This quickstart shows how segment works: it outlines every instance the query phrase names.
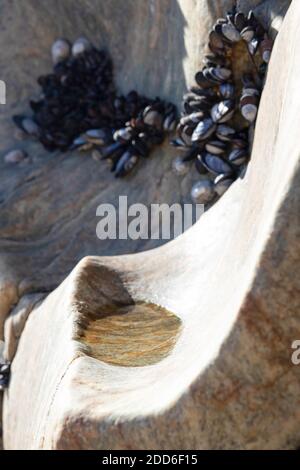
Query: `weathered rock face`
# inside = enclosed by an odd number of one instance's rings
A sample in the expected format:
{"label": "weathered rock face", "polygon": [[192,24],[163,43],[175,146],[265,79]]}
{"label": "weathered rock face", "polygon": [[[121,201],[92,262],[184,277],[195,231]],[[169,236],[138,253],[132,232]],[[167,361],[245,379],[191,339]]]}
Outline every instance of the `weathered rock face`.
{"label": "weathered rock face", "polygon": [[[211,211],[182,237],[156,251],[123,258],[89,258],[80,263],[69,277],[44,302],[32,293],[53,290],[83,256],[118,254],[152,248],[158,241],[99,242],[96,237],[96,207],[102,202],[116,202],[119,195],[128,194],[130,202],[184,202],[193,175],[177,182],[170,170],[171,149],[166,145],[142,165],[136,177],[118,182],[100,165],[85,155],[46,155],[37,143],[21,143],[32,156],[32,163],[8,166],[1,161],[0,264],[0,326],[12,306],[20,300],[6,324],[6,355],[13,357],[22,326],[26,323],[13,365],[11,385],[5,399],[4,420],[6,448],[112,448],[293,448],[300,443],[298,402],[299,392],[299,371],[290,361],[292,340],[300,338],[299,312],[299,187],[297,122],[300,116],[300,101],[297,95],[300,58],[298,49],[300,8],[295,0],[276,45],[259,118],[252,163],[245,179],[237,183]],[[7,44],[0,59],[2,77],[8,84],[8,105],[1,116],[2,154],[17,144],[12,140],[13,128],[8,119],[12,112],[24,111],[29,94],[34,91],[33,78],[50,68],[49,51],[53,39],[62,35],[72,39],[83,34],[108,47],[115,61],[118,84],[125,91],[134,88],[149,95],[157,94],[177,102],[199,66],[208,31],[213,21],[232,5],[232,1],[114,1],[108,2],[82,1],[75,9],[71,2],[50,2],[29,0],[17,6],[3,1],[1,15],[5,28],[1,33],[2,44]],[[174,312],[184,322],[182,332],[173,351],[159,363],[140,368],[112,366],[85,355],[90,352],[77,341],[81,333],[75,325],[84,324],[84,313],[77,306],[84,304],[97,313],[108,299],[126,304],[138,301],[158,303]],[[257,12],[268,27],[278,27],[290,1],[239,1],[241,8],[257,7]],[[18,57],[12,68],[10,57]]]}
{"label": "weathered rock face", "polygon": [[[117,182],[104,165],[79,154],[49,155],[36,143],[20,143],[13,139],[14,129],[10,115],[28,110],[28,98],[37,91],[36,78],[51,69],[50,48],[55,37],[64,36],[74,40],[78,35],[86,35],[97,44],[108,48],[114,60],[118,85],[123,92],[134,88],[150,96],[159,95],[180,104],[181,97],[187,86],[193,82],[194,73],[200,66],[209,28],[216,18],[223,15],[233,4],[233,0],[219,1],[139,1],[129,0],[122,4],[117,0],[107,2],[84,0],[74,7],[73,3],[54,0],[50,4],[45,0],[40,1],[38,8],[34,0],[17,5],[7,1],[2,2],[1,15],[3,26],[1,34],[2,51],[0,59],[1,79],[7,83],[7,105],[1,108],[1,152],[2,156],[10,149],[21,146],[30,154],[32,160],[16,165],[7,165],[0,157],[0,199],[1,203],[0,224],[1,228],[0,239],[0,339],[2,335],[2,319],[23,292],[50,290],[60,282],[83,256],[119,254],[153,248],[160,241],[99,241],[95,236],[97,206],[103,202],[117,204],[119,195],[128,195],[128,203],[188,202],[191,183],[198,178],[195,171],[183,179],[173,177],[170,164],[174,151],[167,145],[158,149],[140,168],[136,176]],[[246,10],[257,5],[257,13],[267,26],[282,17],[290,1],[253,1],[240,1],[240,6]]]}

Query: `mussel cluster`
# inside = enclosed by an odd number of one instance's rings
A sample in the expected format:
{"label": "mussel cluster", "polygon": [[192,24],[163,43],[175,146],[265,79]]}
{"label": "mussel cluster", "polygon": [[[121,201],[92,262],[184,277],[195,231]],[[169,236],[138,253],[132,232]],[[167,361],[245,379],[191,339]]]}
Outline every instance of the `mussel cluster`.
{"label": "mussel cluster", "polygon": [[33,116],[15,115],[13,119],[16,125],[26,134],[39,140],[48,151],[56,150],[65,151],[75,149],[82,151],[92,150],[93,157],[97,159],[106,159],[117,177],[126,175],[133,169],[141,157],[147,157],[155,145],[162,143],[167,132],[175,130],[177,123],[176,107],[171,103],[166,103],[158,98],[151,99],[132,91],[125,96],[118,94],[114,83],[112,62],[107,52],[96,48],[85,38],[78,38],[72,46],[67,40],[59,39],[52,45],[53,73],[37,78],[42,92],[38,99],[29,101]]}
{"label": "mussel cluster", "polygon": [[8,363],[0,363],[0,391],[2,391],[7,387],[9,383],[10,369],[10,364]]}
{"label": "mussel cluster", "polygon": [[[230,186],[245,170],[250,157],[249,128],[253,131],[257,115],[260,98],[269,61],[271,56],[272,42],[252,11],[246,16],[234,8],[226,17],[218,20],[209,34],[209,53],[204,57],[204,68],[196,73],[195,78],[197,86],[193,86],[183,98],[183,112],[177,128],[177,138],[171,142],[177,148],[183,152],[182,156],[176,158],[173,162],[173,169],[177,174],[184,175],[189,171],[192,161],[200,175],[207,175],[207,179],[202,179],[195,184],[191,191],[191,196],[194,202],[206,204],[223,195]],[[235,48],[239,48],[239,54],[245,54],[250,65],[237,79],[235,71]]]}

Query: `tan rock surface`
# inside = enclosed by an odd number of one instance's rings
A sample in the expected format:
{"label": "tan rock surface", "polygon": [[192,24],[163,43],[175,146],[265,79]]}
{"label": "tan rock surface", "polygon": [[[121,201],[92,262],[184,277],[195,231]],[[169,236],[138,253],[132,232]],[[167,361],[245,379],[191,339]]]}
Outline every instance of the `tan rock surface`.
{"label": "tan rock surface", "polygon": [[[4,414],[4,444],[7,449],[205,449],[230,448],[253,449],[296,448],[300,443],[300,368],[291,363],[291,343],[300,337],[299,299],[300,259],[300,229],[299,218],[300,184],[298,123],[300,119],[300,99],[298,91],[298,79],[300,72],[300,3],[294,0],[276,43],[259,115],[251,164],[245,178],[237,182],[215,206],[191,229],[177,239],[154,251],[119,257],[89,257],[82,260],[60,286],[32,311],[26,323],[13,364],[10,388],[5,395]],[[141,367],[123,367],[102,362],[89,356],[90,350],[79,341],[90,314],[100,315],[108,305],[115,307],[142,301],[157,303],[175,313],[182,321],[182,331],[171,354],[158,363]]]}
{"label": "tan rock surface", "polygon": [[[1,143],[0,168],[0,338],[3,338],[3,320],[11,308],[24,293],[50,291],[60,283],[84,255],[116,255],[135,252],[156,247],[162,241],[152,240],[98,241],[95,236],[97,206],[102,202],[117,204],[119,195],[128,195],[128,202],[157,203],[190,202],[189,192],[192,182],[199,179],[195,171],[183,178],[175,178],[171,171],[171,162],[174,152],[169,145],[161,146],[139,169],[137,174],[125,180],[116,180],[103,164],[78,154],[48,155],[38,143],[17,141],[13,137],[15,129],[11,121],[12,114],[27,112],[28,98],[38,92],[36,81],[38,76],[49,71],[51,66],[50,49],[54,39],[62,35],[73,40],[79,35],[86,35],[98,45],[108,48],[114,60],[118,85],[123,92],[134,88],[150,96],[158,95],[179,104],[188,84],[193,83],[194,72],[200,67],[209,29],[216,17],[224,15],[235,1],[231,0],[179,0],[109,1],[83,0],[74,6],[74,2],[55,0],[40,0],[38,7],[35,0],[18,3],[3,0],[1,6],[2,29],[1,34],[2,52],[0,58],[1,79],[7,83],[7,105],[1,108],[0,121]],[[278,25],[291,0],[278,1],[240,0],[240,7],[246,10],[255,6],[258,15],[268,28],[276,18]],[[10,149],[22,147],[30,156],[27,162],[17,165],[7,165],[2,158]]]}

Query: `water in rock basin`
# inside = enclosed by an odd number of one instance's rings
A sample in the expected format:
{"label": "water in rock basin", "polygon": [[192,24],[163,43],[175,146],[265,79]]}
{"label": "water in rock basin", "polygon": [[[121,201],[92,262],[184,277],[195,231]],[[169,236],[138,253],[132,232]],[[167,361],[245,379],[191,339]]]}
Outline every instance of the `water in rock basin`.
{"label": "water in rock basin", "polygon": [[93,357],[104,362],[115,365],[131,367],[144,366],[154,364],[160,361],[170,353],[175,344],[181,329],[181,322],[179,318],[169,311],[155,304],[143,302],[120,307],[110,306],[104,308],[98,318],[94,318],[90,320],[80,339],[88,349],[88,354]]}

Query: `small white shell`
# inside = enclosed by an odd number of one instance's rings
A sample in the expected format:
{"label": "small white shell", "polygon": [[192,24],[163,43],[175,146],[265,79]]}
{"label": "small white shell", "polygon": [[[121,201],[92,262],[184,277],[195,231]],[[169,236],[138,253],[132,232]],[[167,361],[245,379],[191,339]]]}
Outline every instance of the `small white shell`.
{"label": "small white shell", "polygon": [[248,105],[244,105],[241,109],[241,112],[243,116],[247,121],[251,123],[254,122],[257,116],[258,109],[256,105],[250,104],[246,104]]}
{"label": "small white shell", "polygon": [[195,183],[191,190],[191,197],[194,203],[199,204],[206,204],[212,201],[212,200],[215,196],[214,186],[212,182],[210,180],[206,179],[207,180],[202,180]]}
{"label": "small white shell", "polygon": [[58,64],[57,63],[67,59],[70,55],[71,51],[71,49],[70,45],[68,41],[64,39],[57,39],[53,44],[51,50],[52,59],[54,64]]}
{"label": "small white shell", "polygon": [[87,38],[83,37],[79,37],[74,43],[72,47],[72,55],[75,57],[82,54],[87,51],[91,49],[92,46],[90,42]]}
{"label": "small white shell", "polygon": [[267,50],[263,52],[262,57],[262,58],[265,63],[269,63],[270,61],[271,55],[271,51],[269,50]]}

